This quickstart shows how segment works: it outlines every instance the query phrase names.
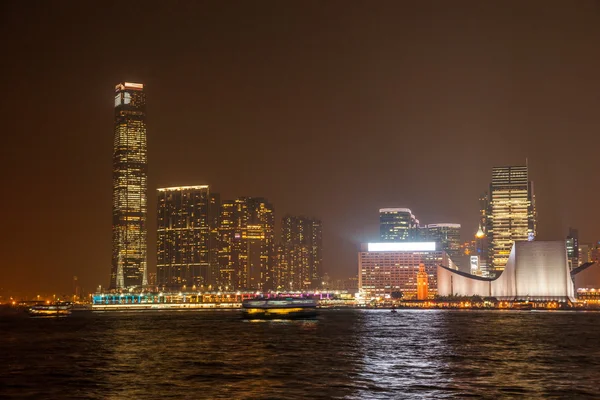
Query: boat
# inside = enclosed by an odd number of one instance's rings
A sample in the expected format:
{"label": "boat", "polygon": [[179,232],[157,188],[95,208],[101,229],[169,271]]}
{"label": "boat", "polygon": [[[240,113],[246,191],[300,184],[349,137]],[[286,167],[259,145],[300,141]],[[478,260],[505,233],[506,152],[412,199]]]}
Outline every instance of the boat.
{"label": "boat", "polygon": [[317,316],[317,301],[313,299],[301,298],[256,298],[242,301],[242,311],[244,319],[290,319],[313,318]]}
{"label": "boat", "polygon": [[514,304],[513,302],[512,308],[516,310],[532,310],[533,308],[533,304],[529,302],[515,302]]}
{"label": "boat", "polygon": [[52,304],[43,304],[37,305],[30,307],[28,311],[31,316],[66,316],[71,314],[72,307],[72,303],[68,302],[57,302]]}

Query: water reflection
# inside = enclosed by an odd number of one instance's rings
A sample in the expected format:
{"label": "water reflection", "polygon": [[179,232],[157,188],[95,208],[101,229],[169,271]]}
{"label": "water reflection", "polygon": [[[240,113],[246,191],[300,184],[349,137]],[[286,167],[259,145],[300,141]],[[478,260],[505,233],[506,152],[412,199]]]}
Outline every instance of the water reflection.
{"label": "water reflection", "polygon": [[237,313],[217,312],[94,314],[86,318],[0,321],[0,393],[0,397],[63,398],[68,389],[68,397],[85,399],[160,398],[198,398],[273,399],[296,398],[400,399],[485,397],[562,398],[593,397],[600,384],[599,313],[486,312],[431,310],[400,310],[394,314],[384,310],[324,310],[316,320],[243,321]]}
{"label": "water reflection", "polygon": [[448,352],[438,355],[448,363],[453,387],[463,393],[484,392],[493,397],[514,396],[529,398],[586,398],[598,396],[597,389],[600,385],[600,350],[596,344],[600,338],[596,327],[600,320],[600,315],[595,314],[589,319],[582,313],[549,311],[492,311],[447,311],[440,320]]}
{"label": "water reflection", "polygon": [[[359,313],[331,313],[317,320],[289,320],[243,321],[236,315],[197,313],[173,316],[168,314],[116,316],[105,316],[110,326],[96,325],[104,331],[110,331],[111,339],[105,340],[102,347],[109,353],[101,353],[104,359],[110,359],[108,366],[104,365],[97,371],[103,375],[105,393],[102,398],[140,397],[144,393],[177,393],[178,397],[227,398],[294,398],[304,398],[308,392],[315,393],[310,397],[323,398],[344,398],[356,388],[350,377],[355,376],[360,347],[359,335],[353,332]],[[343,341],[330,340],[342,332],[350,333]]]}
{"label": "water reflection", "polygon": [[438,310],[402,310],[397,313],[391,313],[387,310],[369,310],[364,312],[363,330],[360,334],[363,351],[363,368],[359,375],[362,386],[352,397],[357,399],[366,398],[392,398],[402,395],[412,398],[431,397],[439,394],[439,388],[444,388],[449,380],[445,373],[447,367],[444,361],[436,356],[446,350],[436,322]]}

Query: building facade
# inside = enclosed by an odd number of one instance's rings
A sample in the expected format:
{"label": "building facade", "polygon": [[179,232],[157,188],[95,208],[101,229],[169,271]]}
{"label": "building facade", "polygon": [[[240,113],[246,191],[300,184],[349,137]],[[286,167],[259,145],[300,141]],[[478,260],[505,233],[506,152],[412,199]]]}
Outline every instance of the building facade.
{"label": "building facade", "polygon": [[566,246],[564,241],[545,241],[525,242],[516,242],[512,248],[504,270],[492,278],[481,277],[450,269],[442,265],[438,266],[437,279],[439,296],[448,296],[452,295],[492,297],[502,300],[535,300],[574,301],[574,293],[573,272],[569,271],[566,252]]}
{"label": "building facade", "polygon": [[235,200],[222,202],[220,209],[220,226],[218,230],[218,246],[219,286],[225,290],[269,290],[273,288],[275,272],[274,265],[277,258],[274,240],[274,208],[265,198],[242,197]]}
{"label": "building facade", "polygon": [[593,245],[589,243],[579,243],[578,260],[578,266],[584,264],[593,260],[592,257],[592,253]]}
{"label": "building facade", "polygon": [[508,260],[514,242],[534,240],[536,233],[536,217],[535,198],[533,190],[533,184],[528,178],[528,166],[506,166],[493,168],[489,194],[489,212],[487,217],[488,235],[490,245],[490,260],[496,272],[502,271]]}
{"label": "building facade", "polygon": [[215,255],[216,251],[213,235],[216,229],[215,202],[218,196],[211,195],[208,185],[158,188],[157,227],[157,283],[160,287],[168,289],[193,288],[207,288],[216,284],[218,266]]}
{"label": "building facade", "polygon": [[402,292],[404,298],[411,298],[416,299],[418,294],[418,280],[419,266],[422,264],[427,277],[429,297],[433,297],[437,292],[437,265],[442,264],[447,264],[447,257],[445,252],[437,249],[435,242],[408,242],[394,243],[384,242],[363,244],[358,256],[359,294],[366,300],[390,298],[393,292]]}
{"label": "building facade", "polygon": [[429,297],[429,286],[428,281],[429,275],[428,275],[424,264],[419,264],[419,270],[417,274],[417,300],[427,300]]}
{"label": "building facade", "polygon": [[383,208],[379,210],[380,224],[380,241],[415,241],[419,235],[419,222],[413,214],[411,210],[407,208]]}
{"label": "building facade", "polygon": [[147,149],[146,126],[146,101],[143,84],[126,82],[116,85],[115,106],[113,164],[113,210],[112,233],[112,260],[110,288],[114,290],[128,289],[147,285]]}
{"label": "building facade", "polygon": [[424,239],[427,241],[439,243],[439,248],[447,253],[449,257],[458,257],[461,252],[461,225],[453,223],[440,223],[436,224],[428,224],[426,227],[426,236]]}
{"label": "building facade", "polygon": [[315,288],[319,289],[322,277],[322,224],[320,220],[298,216],[294,216],[286,215],[282,220],[282,243],[284,255],[284,263],[276,268],[280,270],[279,277],[279,281],[275,283],[277,288],[288,290],[301,290]]}
{"label": "building facade", "polygon": [[579,264],[579,240],[578,233],[577,229],[569,228],[569,233],[566,239],[567,253],[569,264],[570,269],[578,268]]}
{"label": "building facade", "polygon": [[489,195],[486,190],[479,198],[479,224],[478,229],[475,235],[477,243],[477,251],[479,258],[480,269],[487,274],[492,273],[493,271],[490,247],[491,245],[491,223],[492,219],[490,217],[491,213]]}

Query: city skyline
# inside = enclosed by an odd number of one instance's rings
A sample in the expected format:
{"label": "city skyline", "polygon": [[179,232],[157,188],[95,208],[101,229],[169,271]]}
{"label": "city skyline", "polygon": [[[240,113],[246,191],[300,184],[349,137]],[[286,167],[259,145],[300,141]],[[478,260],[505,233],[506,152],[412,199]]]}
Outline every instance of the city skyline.
{"label": "city skyline", "polygon": [[[155,271],[156,188],[206,182],[226,199],[248,196],[267,197],[277,210],[276,225],[284,214],[318,216],[323,222],[324,264],[330,276],[341,278],[355,274],[357,245],[378,237],[378,209],[386,207],[410,207],[422,221],[453,221],[462,225],[463,240],[478,228],[478,196],[489,183],[492,166],[521,164],[528,157],[530,179],[536,183],[539,240],[564,239],[570,226],[578,228],[580,244],[600,239],[600,229],[592,217],[598,190],[589,182],[596,167],[590,157],[576,156],[584,143],[592,141],[600,126],[597,116],[599,85],[595,78],[600,62],[594,43],[600,29],[588,9],[555,2],[533,3],[500,7],[484,3],[463,12],[450,5],[382,4],[274,5],[270,15],[263,6],[202,5],[140,7],[111,5],[96,9],[92,5],[71,3],[69,7],[41,3],[36,9],[17,2],[7,7],[2,26],[11,58],[3,67],[6,95],[0,100],[7,141],[2,161],[3,183],[18,195],[3,196],[3,208],[10,211],[7,220],[6,258],[0,265],[0,273],[11,278],[0,286],[17,291],[68,291],[74,275],[87,291],[107,282],[111,261],[111,208],[112,88],[117,81],[142,82],[148,98],[149,203],[148,208],[148,269]],[[114,15],[131,16],[127,46],[113,46],[122,42],[122,30]],[[33,225],[39,232],[39,242],[33,247],[24,240]],[[77,89],[76,101],[57,101],[68,97],[66,91]]]}
{"label": "city skyline", "polygon": [[600,187],[594,182],[598,168],[592,148],[600,131],[600,0],[494,0],[346,1],[341,0],[233,1],[39,1],[0,1],[1,85],[0,207],[3,211],[0,268],[0,398],[158,398],[259,399],[600,398],[600,228],[596,216]]}

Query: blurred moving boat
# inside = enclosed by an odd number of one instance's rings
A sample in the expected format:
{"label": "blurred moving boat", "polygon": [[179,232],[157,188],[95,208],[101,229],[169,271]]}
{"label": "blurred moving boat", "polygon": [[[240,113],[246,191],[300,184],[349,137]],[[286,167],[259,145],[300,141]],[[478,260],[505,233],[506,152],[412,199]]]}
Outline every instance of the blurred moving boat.
{"label": "blurred moving boat", "polygon": [[529,302],[517,302],[513,304],[512,308],[518,310],[532,310],[533,308],[533,304]]}
{"label": "blurred moving boat", "polygon": [[29,308],[29,314],[32,316],[63,316],[70,315],[73,307],[72,303],[68,302],[57,302],[52,304],[38,305],[33,306]]}
{"label": "blurred moving boat", "polygon": [[243,317],[247,319],[290,319],[313,318],[317,316],[317,301],[312,299],[284,298],[274,298],[272,299],[258,298],[254,299],[244,300],[242,304]]}

